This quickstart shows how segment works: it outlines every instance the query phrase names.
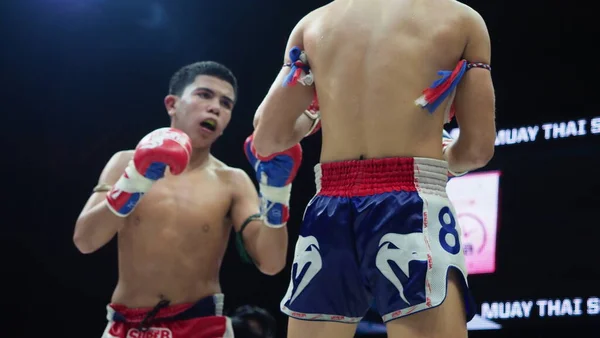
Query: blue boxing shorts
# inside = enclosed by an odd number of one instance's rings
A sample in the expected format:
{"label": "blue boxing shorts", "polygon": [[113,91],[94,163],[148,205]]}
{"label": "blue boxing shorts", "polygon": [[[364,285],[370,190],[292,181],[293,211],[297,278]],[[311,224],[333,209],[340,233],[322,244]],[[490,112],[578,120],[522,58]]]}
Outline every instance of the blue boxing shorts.
{"label": "blue boxing shorts", "polygon": [[455,211],[446,194],[447,162],[439,160],[422,158],[384,158],[324,163],[315,166],[317,192],[305,210],[299,238],[296,244],[290,284],[287,292],[281,302],[281,310],[289,316],[299,319],[357,323],[366,314],[373,301],[384,322],[439,306],[445,300],[449,269],[455,268],[463,278],[463,289],[468,321],[475,315],[475,307],[468,288],[464,256],[461,244],[461,230],[457,222]]}

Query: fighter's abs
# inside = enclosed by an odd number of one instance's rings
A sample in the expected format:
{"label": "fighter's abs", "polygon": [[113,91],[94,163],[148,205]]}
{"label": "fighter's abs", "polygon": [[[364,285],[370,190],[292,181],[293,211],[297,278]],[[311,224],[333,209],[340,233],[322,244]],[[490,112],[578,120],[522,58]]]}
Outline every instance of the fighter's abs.
{"label": "fighter's abs", "polygon": [[119,286],[115,294],[125,299],[132,298],[153,299],[161,294],[173,298],[194,300],[195,298],[219,292],[218,277],[221,259],[226,247],[230,226],[225,220],[230,206],[230,198],[226,188],[216,180],[206,180],[204,176],[196,180],[166,179],[156,184],[128,219],[128,223],[119,234]]}

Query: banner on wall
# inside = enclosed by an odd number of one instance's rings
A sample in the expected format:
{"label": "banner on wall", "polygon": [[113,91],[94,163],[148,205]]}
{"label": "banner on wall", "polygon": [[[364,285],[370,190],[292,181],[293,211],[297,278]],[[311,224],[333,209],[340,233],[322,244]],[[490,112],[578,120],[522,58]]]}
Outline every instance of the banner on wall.
{"label": "banner on wall", "polygon": [[520,299],[501,301],[485,301],[481,303],[479,313],[468,325],[469,330],[501,329],[506,326],[517,326],[525,321],[531,320],[542,321],[552,321],[558,319],[592,319],[597,316],[600,321],[600,298],[594,297],[543,298],[535,299]]}
{"label": "banner on wall", "polygon": [[[512,128],[498,128],[495,144],[497,146],[504,146],[525,143],[537,142],[578,137],[590,135],[600,135],[600,117],[591,117],[572,120],[567,120],[528,125],[517,126]],[[454,128],[448,131],[453,138],[457,138],[459,134],[459,128]]]}

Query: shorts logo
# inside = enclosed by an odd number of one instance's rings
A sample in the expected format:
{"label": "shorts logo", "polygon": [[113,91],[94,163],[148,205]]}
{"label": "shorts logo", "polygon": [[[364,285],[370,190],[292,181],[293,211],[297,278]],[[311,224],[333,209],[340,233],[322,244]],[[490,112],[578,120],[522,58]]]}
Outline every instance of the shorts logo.
{"label": "shorts logo", "polygon": [[127,334],[126,338],[173,338],[173,335],[170,329],[164,328],[149,328],[148,331],[140,331],[136,329],[130,329]]}
{"label": "shorts logo", "polygon": [[310,282],[322,268],[322,260],[318,240],[313,236],[305,237],[299,236],[299,239],[296,244],[294,262],[292,268],[291,282],[286,297],[283,299],[289,299],[290,305],[296,298],[306,287]]}
{"label": "shorts logo", "polygon": [[[390,233],[383,236],[379,243],[379,250],[376,257],[376,267],[390,282],[398,290],[400,298],[409,305],[412,303],[407,298],[415,298],[405,294],[405,286],[411,285],[412,289],[420,286],[425,287],[425,278],[428,261],[427,253],[423,247],[423,233],[400,234]],[[392,268],[389,262],[393,262],[397,269]],[[423,264],[409,264],[412,262],[419,262]],[[399,270],[403,276],[395,272],[394,270]],[[416,278],[421,280],[414,280]],[[411,291],[417,291],[416,289]]]}

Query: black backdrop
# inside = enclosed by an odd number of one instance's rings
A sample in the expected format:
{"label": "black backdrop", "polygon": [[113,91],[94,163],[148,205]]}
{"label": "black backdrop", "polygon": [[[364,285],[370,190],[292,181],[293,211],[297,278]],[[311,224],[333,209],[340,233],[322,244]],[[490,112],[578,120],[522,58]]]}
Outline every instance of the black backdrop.
{"label": "black backdrop", "polygon": [[[326,1],[287,2],[272,0],[237,1],[233,0],[208,1],[24,0],[1,2],[2,82],[4,165],[4,219],[1,236],[4,308],[10,313],[2,316],[2,337],[36,337],[51,333],[66,337],[99,337],[105,325],[105,308],[117,279],[116,248],[114,241],[91,256],[79,254],[71,241],[74,222],[105,162],[117,150],[133,147],[144,134],[169,122],[162,103],[170,75],[181,65],[208,58],[229,65],[240,81],[239,103],[227,132],[214,147],[214,154],[230,165],[250,170],[240,148],[250,131],[253,113],[278,71],[287,37],[297,20]],[[509,301],[525,299],[599,296],[598,244],[597,191],[600,186],[596,175],[600,154],[600,135],[589,134],[581,137],[548,140],[498,147],[494,160],[485,169],[502,169],[497,273],[469,278],[478,301]],[[591,2],[586,9],[578,2],[485,1],[468,1],[486,20],[492,38],[493,72],[497,97],[497,123],[499,129],[600,116],[596,92],[600,89],[594,43],[598,30]],[[278,312],[278,304],[287,287],[290,265],[276,277],[263,276],[251,266],[242,264],[231,244],[222,268],[222,283],[228,309],[244,304],[264,306],[278,317],[280,337],[285,335],[285,317]],[[292,219],[289,225],[292,248],[304,206],[314,192],[312,166],[318,162],[320,135],[304,141],[305,156],[292,197]],[[517,331],[472,332],[472,336],[517,336],[518,332],[548,336],[561,330],[576,332],[600,318],[519,319],[506,324]]]}

